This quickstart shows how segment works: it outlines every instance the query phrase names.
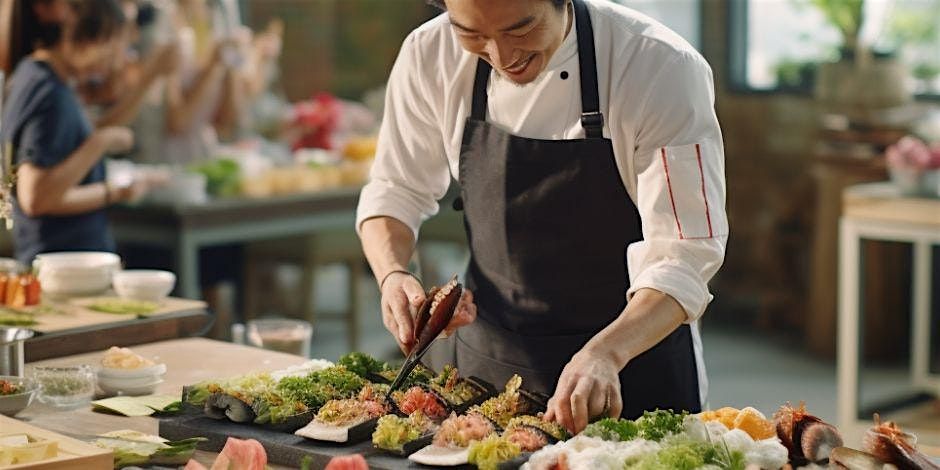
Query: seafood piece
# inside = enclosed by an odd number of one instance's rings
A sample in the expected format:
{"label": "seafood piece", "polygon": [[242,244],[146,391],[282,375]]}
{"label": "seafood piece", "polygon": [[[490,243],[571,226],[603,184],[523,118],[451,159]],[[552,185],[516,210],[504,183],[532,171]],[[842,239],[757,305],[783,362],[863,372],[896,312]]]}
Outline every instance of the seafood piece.
{"label": "seafood piece", "polygon": [[454,447],[465,448],[474,440],[479,440],[487,436],[496,432],[496,428],[492,422],[482,415],[475,413],[471,413],[466,415],[453,415],[443,422],[440,428],[436,434],[433,442],[435,446],[444,447]]}
{"label": "seafood piece", "polygon": [[843,439],[836,428],[816,417],[807,413],[805,407],[805,403],[801,402],[798,408],[794,408],[788,404],[783,406],[773,415],[778,437],[789,452],[790,462],[795,466],[805,465],[809,463],[824,463],[828,460],[831,449],[843,446]]}
{"label": "seafood piece", "polygon": [[366,386],[357,398],[349,399],[337,399],[331,400],[321,407],[316,416],[310,423],[294,432],[297,435],[316,440],[335,442],[345,442],[365,440],[370,436],[374,430],[378,418],[388,413],[389,409],[385,402],[368,399],[375,396],[370,387]]}
{"label": "seafood piece", "polygon": [[[428,350],[430,345],[445,329],[453,317],[462,294],[462,285],[457,282],[456,275],[451,281],[436,291],[424,301],[426,305],[429,301],[431,306],[422,306],[421,311],[428,309],[428,314],[422,313],[416,323],[423,326],[420,331],[416,331],[416,341],[398,375],[389,386],[392,391],[399,389],[409,374],[418,364],[422,357]],[[427,321],[422,319],[427,316]]]}
{"label": "seafood piece", "polygon": [[453,316],[463,291],[462,285],[457,282],[456,275],[451,281],[439,288],[433,288],[429,291],[420,311],[415,330],[415,351],[421,351],[425,348],[446,328]]}
{"label": "seafood piece", "polygon": [[544,410],[540,405],[535,403],[519,390],[523,381],[518,375],[514,375],[507,383],[504,391],[495,397],[489,399],[479,405],[471,407],[467,412],[480,414],[495,423],[501,428],[505,428],[513,417],[525,414],[533,414]]}
{"label": "seafood piece", "polygon": [[[257,440],[251,439],[244,440],[231,437],[228,437],[227,441],[217,457],[210,470],[226,469],[235,468],[243,470],[263,470],[267,468],[267,455],[265,449]],[[206,470],[206,467],[191,458],[183,470]]]}
{"label": "seafood piece", "polygon": [[256,416],[250,404],[240,399],[235,396],[223,393],[214,393],[206,399],[204,411],[206,415],[214,419],[225,419],[226,417],[233,422],[244,423],[253,422]]}
{"label": "seafood piece", "polygon": [[325,470],[368,470],[369,467],[364,457],[360,454],[353,454],[353,455],[333,457],[328,463],[325,468]]}
{"label": "seafood piece", "polygon": [[484,396],[492,391],[492,386],[487,383],[480,383],[479,379],[472,378],[472,380],[461,379],[456,368],[450,365],[446,365],[440,374],[430,381],[429,387],[444,399],[453,408],[459,408],[463,406],[471,404],[474,400],[480,399]]}
{"label": "seafood piece", "polygon": [[897,467],[891,464],[887,464],[876,457],[868,453],[845,447],[836,447],[830,454],[830,464],[839,468],[843,468],[849,470],[881,470],[896,469]]}
{"label": "seafood piece", "polygon": [[409,460],[426,465],[437,466],[454,466],[467,464],[469,457],[469,445],[474,441],[478,441],[496,432],[496,426],[487,418],[477,413],[471,413],[466,415],[459,415],[453,414],[443,422],[434,437],[432,445],[427,446],[409,456]]}
{"label": "seafood piece", "polygon": [[418,410],[430,419],[441,420],[445,418],[450,414],[445,401],[435,393],[420,386],[414,386],[403,392],[398,391],[392,394],[392,398],[398,409],[406,415],[410,415]]}
{"label": "seafood piece", "polygon": [[566,439],[570,436],[567,431],[557,423],[544,421],[540,416],[525,415],[516,417],[510,420],[503,435],[504,438],[520,447],[524,452],[533,452],[551,443]]}
{"label": "seafood piece", "polygon": [[434,297],[440,291],[440,287],[434,286],[427,291],[424,301],[417,311],[413,333],[415,339],[417,339],[426,326],[431,317],[431,309]]}
{"label": "seafood piece", "polygon": [[868,430],[863,440],[863,450],[883,461],[897,466],[900,470],[940,470],[939,466],[928,457],[916,449],[916,437],[903,431],[896,423],[890,421],[882,422],[879,415],[874,414],[874,426]]}
{"label": "seafood piece", "polygon": [[[424,436],[430,437],[430,433],[436,430],[437,426],[421,412],[418,411],[405,418],[394,415],[387,415],[380,418],[372,437],[373,445],[378,448],[394,452],[403,455],[409,455],[420,448],[406,449],[408,445],[420,440]],[[423,445],[429,444],[429,438]]]}

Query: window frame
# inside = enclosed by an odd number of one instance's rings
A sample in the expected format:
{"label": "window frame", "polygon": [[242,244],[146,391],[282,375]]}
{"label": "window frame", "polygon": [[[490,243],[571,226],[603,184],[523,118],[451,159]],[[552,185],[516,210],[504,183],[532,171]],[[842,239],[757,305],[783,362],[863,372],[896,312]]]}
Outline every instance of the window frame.
{"label": "window frame", "polygon": [[[749,41],[749,27],[748,20],[750,3],[755,0],[728,0],[726,14],[726,49],[728,58],[725,68],[728,77],[727,86],[729,92],[742,95],[785,95],[812,97],[814,93],[812,89],[789,88],[778,85],[772,88],[759,88],[751,86],[747,83],[747,76]],[[940,102],[940,92],[933,94],[914,94],[914,101]]]}

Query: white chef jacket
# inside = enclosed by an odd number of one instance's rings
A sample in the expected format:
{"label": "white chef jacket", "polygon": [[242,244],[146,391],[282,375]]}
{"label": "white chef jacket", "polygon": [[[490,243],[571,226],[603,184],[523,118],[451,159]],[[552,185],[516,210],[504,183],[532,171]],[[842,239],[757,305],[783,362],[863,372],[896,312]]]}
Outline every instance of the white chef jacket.
{"label": "white chef jacket", "polygon": [[[680,36],[649,17],[611,1],[585,0],[593,22],[601,111],[605,118],[604,135],[612,140],[617,167],[628,194],[640,212],[644,239],[626,247],[630,283],[627,298],[639,289],[652,288],[670,295],[682,306],[692,327],[703,405],[706,385],[697,321],[712,298],[707,284],[723,262],[728,232],[725,202],[723,143],[714,108],[714,89],[711,68],[700,54]],[[384,117],[370,180],[361,193],[357,214],[357,229],[368,217],[389,216],[404,222],[418,235],[421,222],[436,213],[452,177],[456,179],[464,124],[470,113],[473,83],[478,57],[462,49],[445,13],[417,28],[405,39],[389,79]],[[541,75],[534,81],[521,87],[491,71],[487,118],[489,123],[522,137],[544,139],[584,139],[581,123],[581,100],[576,26],[573,21],[571,30]]]}

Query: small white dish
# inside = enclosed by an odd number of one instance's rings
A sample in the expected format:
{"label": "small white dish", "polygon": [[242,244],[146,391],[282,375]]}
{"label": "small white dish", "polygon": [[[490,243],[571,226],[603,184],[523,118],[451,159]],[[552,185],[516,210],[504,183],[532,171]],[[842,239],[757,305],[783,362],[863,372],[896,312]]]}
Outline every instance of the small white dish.
{"label": "small white dish", "polygon": [[120,297],[130,299],[154,302],[162,302],[172,291],[176,282],[176,276],[173,272],[158,270],[124,270],[114,274],[113,281],[114,289]]}
{"label": "small white dish", "polygon": [[167,369],[166,365],[162,363],[147,367],[132,369],[125,369],[101,367],[97,372],[99,379],[103,378],[110,379],[131,379],[145,377],[161,376],[166,373]]}
{"label": "small white dish", "polygon": [[147,382],[137,383],[115,383],[105,380],[99,380],[98,386],[105,394],[112,395],[119,395],[134,396],[154,394],[158,385],[165,381],[162,377],[149,379]]}

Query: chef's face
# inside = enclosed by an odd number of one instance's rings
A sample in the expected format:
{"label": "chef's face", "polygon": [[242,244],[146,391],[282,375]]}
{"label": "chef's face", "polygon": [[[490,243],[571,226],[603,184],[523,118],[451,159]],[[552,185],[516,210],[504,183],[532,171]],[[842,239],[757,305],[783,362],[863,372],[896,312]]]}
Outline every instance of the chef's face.
{"label": "chef's face", "polygon": [[552,56],[564,40],[569,25],[570,13],[567,6],[559,7],[551,0],[445,0],[450,21],[463,48],[481,57],[503,76],[520,85],[531,82],[544,70]]}

